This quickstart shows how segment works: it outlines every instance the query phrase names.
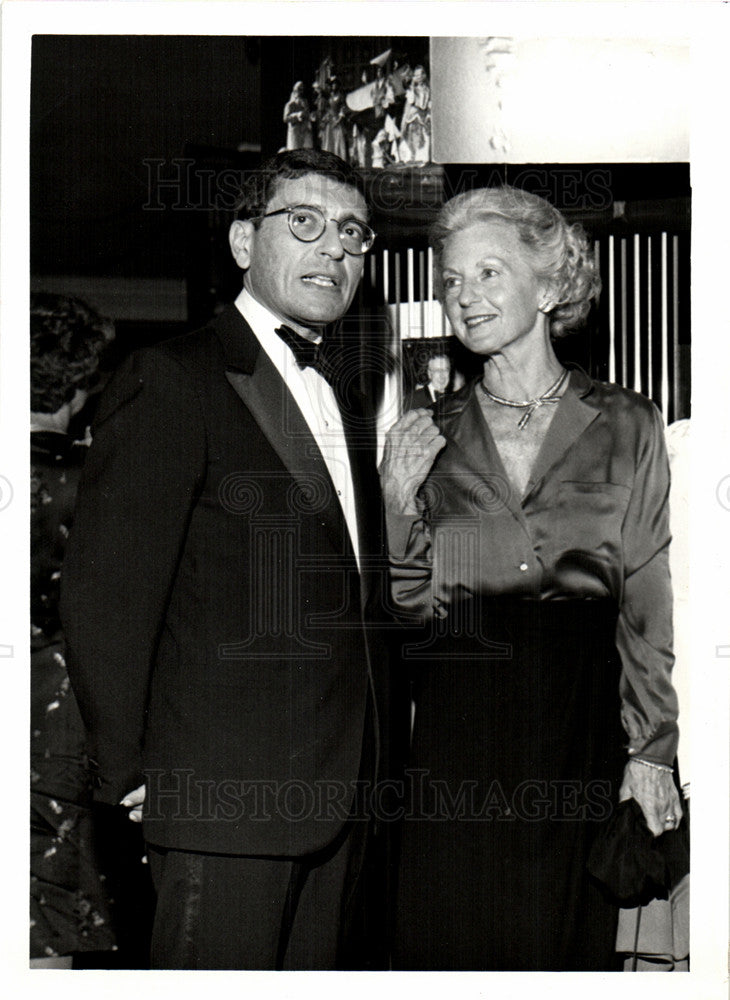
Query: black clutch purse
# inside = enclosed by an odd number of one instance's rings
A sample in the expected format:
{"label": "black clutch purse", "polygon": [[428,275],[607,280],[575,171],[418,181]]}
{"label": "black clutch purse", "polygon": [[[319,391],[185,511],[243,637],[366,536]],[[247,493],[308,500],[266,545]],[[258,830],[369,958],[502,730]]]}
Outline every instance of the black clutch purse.
{"label": "black clutch purse", "polygon": [[640,806],[633,798],[620,803],[594,843],[587,862],[587,870],[614,902],[623,907],[633,907],[645,905],[653,899],[667,899],[671,891],[689,871],[689,817],[688,804],[684,803],[685,813],[677,828],[654,837],[648,827]]}

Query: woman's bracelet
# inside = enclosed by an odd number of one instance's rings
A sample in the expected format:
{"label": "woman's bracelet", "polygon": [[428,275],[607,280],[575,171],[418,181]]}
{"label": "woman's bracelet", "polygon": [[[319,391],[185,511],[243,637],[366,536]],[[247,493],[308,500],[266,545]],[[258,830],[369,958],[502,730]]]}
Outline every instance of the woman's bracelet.
{"label": "woman's bracelet", "polygon": [[673,768],[667,765],[655,763],[636,756],[630,756],[630,761],[636,762],[650,768],[667,773],[673,774]]}

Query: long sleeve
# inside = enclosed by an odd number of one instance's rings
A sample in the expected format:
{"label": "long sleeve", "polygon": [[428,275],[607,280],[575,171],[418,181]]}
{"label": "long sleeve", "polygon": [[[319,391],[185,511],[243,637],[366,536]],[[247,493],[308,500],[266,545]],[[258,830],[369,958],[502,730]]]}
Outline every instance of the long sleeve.
{"label": "long sleeve", "polygon": [[432,582],[432,549],[430,529],[426,520],[421,517],[386,512],[386,521],[390,569],[391,595],[396,614],[401,618],[422,619],[430,617],[433,613]]}
{"label": "long sleeve", "polygon": [[132,356],[111,383],[102,400],[94,431],[94,440],[86,462],[63,573],[61,613],[67,639],[69,673],[90,738],[90,753],[98,768],[101,781],[96,797],[112,804],[142,782],[141,765],[148,686],[169,597],[196,494],[205,469],[205,431],[199,403],[190,379],[181,366],[159,350]]}
{"label": "long sleeve", "polygon": [[677,700],[671,681],[672,661],[672,596],[668,557],[670,539],[668,498],[669,472],[660,413],[654,407],[652,424],[641,443],[634,485],[623,525],[624,584],[617,630],[617,645],[622,661],[620,688],[622,703],[622,721],[629,738],[629,753],[671,766],[676,755],[678,739]]}

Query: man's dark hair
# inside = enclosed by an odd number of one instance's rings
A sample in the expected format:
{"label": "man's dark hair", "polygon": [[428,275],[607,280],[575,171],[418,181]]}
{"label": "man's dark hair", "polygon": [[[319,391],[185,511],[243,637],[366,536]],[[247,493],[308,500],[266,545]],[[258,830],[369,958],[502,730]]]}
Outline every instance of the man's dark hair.
{"label": "man's dark hair", "polygon": [[236,218],[254,220],[262,216],[275,193],[280,180],[294,179],[311,174],[322,176],[354,188],[360,193],[368,205],[368,200],[361,177],[356,170],[339,157],[329,152],[311,149],[296,149],[279,152],[263,163],[259,169],[248,174],[244,180],[239,198],[236,205]]}

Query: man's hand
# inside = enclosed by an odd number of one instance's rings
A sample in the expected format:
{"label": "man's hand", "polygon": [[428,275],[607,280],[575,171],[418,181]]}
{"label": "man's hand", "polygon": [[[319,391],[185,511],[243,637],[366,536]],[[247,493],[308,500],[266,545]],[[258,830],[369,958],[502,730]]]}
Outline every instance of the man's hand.
{"label": "man's hand", "polygon": [[138,823],[142,821],[143,815],[143,806],[145,799],[145,785],[142,784],[124,797],[120,804],[125,807],[130,809],[129,816],[130,820]]}
{"label": "man's hand", "polygon": [[619,802],[634,798],[641,807],[648,826],[654,836],[676,829],[683,814],[680,798],[671,773],[646,766],[636,761],[629,761],[625,768],[623,780],[619,794]]}
{"label": "man's hand", "polygon": [[446,440],[440,433],[430,413],[424,409],[414,409],[406,412],[391,428],[386,435],[384,453],[380,468],[383,496],[386,509],[393,513],[414,515],[419,513],[416,502],[416,493],[426,478],[437,455],[446,444]]}

